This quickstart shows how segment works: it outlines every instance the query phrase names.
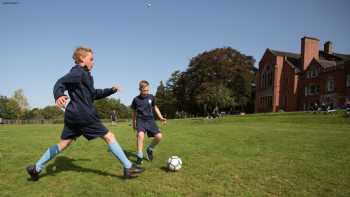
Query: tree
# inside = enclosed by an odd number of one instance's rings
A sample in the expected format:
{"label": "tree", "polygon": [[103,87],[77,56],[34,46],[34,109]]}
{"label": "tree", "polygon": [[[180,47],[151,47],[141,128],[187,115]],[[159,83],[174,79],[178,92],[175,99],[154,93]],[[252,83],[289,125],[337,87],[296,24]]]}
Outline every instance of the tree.
{"label": "tree", "polygon": [[110,117],[111,112],[114,110],[116,110],[118,119],[119,118],[130,118],[131,116],[131,109],[123,104],[121,103],[119,99],[118,100],[113,98],[103,98],[105,99],[100,99],[95,101],[94,104],[97,110],[98,114],[101,119],[109,119]]}
{"label": "tree", "polygon": [[20,110],[20,109],[17,103],[14,99],[5,97],[4,96],[0,96],[0,117],[6,119],[14,119],[19,118]]}
{"label": "tree", "polygon": [[36,108],[32,108],[34,109],[28,110],[24,113],[23,118],[27,120],[30,119],[44,119],[44,117],[42,113],[42,109]]}
{"label": "tree", "polygon": [[19,89],[15,91],[12,98],[16,101],[21,111],[26,111],[24,110],[28,109],[29,105],[26,97],[24,94],[24,93],[23,89]]}
{"label": "tree", "polygon": [[223,110],[233,109],[240,110],[245,110],[246,106],[254,102],[251,84],[255,83],[255,72],[254,63],[255,61],[252,56],[247,56],[228,46],[227,48],[220,48],[204,52],[191,59],[187,70],[183,72],[175,71],[169,80],[165,89],[169,87],[169,91],[174,95],[177,110],[182,110],[195,115],[206,115],[207,111],[212,109],[213,107],[217,107]]}
{"label": "tree", "polygon": [[173,93],[172,88],[169,81],[168,80],[166,88],[161,80],[160,83],[160,84],[157,89],[156,96],[156,104],[160,109],[164,117],[171,118],[175,117],[176,111],[176,100]]}
{"label": "tree", "polygon": [[200,86],[202,91],[197,94],[196,97],[195,101],[199,108],[202,108],[205,115],[212,112],[215,108],[223,109],[232,106],[236,104],[231,90],[222,84],[208,83],[204,83]]}
{"label": "tree", "polygon": [[64,112],[59,109],[55,106],[46,106],[46,107],[42,109],[40,115],[41,113],[41,116],[45,119],[54,119],[63,118]]}

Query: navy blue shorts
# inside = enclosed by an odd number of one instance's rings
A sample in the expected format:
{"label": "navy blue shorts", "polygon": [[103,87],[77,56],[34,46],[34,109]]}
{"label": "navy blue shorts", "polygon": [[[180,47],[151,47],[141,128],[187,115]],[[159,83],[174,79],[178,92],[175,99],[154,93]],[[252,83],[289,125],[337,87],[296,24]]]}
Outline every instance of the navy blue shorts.
{"label": "navy blue shorts", "polygon": [[146,120],[138,119],[136,122],[136,126],[137,132],[146,132],[148,137],[153,137],[157,134],[161,132],[160,131],[154,120]]}
{"label": "navy blue shorts", "polygon": [[97,137],[101,137],[105,136],[108,132],[108,129],[100,122],[95,122],[95,123],[85,126],[81,126],[69,124],[64,124],[64,127],[61,135],[61,139],[65,140],[68,139],[75,139],[82,135],[88,140],[91,140]]}

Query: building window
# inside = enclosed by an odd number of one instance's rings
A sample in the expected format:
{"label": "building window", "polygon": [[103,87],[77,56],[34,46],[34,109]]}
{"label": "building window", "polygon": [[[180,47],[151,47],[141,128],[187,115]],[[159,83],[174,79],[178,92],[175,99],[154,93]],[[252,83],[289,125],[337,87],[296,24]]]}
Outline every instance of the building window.
{"label": "building window", "polygon": [[306,96],[308,96],[308,86],[305,86],[305,91],[304,89],[305,95]]}
{"label": "building window", "polygon": [[272,104],[272,96],[268,96],[268,105],[271,106]]}
{"label": "building window", "polygon": [[320,86],[315,84],[313,84],[305,86],[305,88],[304,93],[305,91],[305,96],[307,96],[318,95],[320,92]]}
{"label": "building window", "polygon": [[319,85],[310,85],[309,92],[310,95],[318,95],[319,93],[320,88]]}
{"label": "building window", "polygon": [[348,74],[347,72],[346,81],[346,87],[350,87],[350,71]]}
{"label": "building window", "polygon": [[318,72],[317,68],[312,68],[310,72],[311,72],[310,76],[311,74],[311,78],[314,78],[318,76]]}
{"label": "building window", "polygon": [[326,83],[327,92],[331,92],[334,91],[334,78],[329,78]]}
{"label": "building window", "polygon": [[318,76],[319,74],[318,69],[315,67],[313,67],[309,69],[306,73],[306,79],[314,78]]}
{"label": "building window", "polygon": [[268,80],[268,84],[270,88],[273,84],[272,71],[270,71],[268,77],[269,75]]}
{"label": "building window", "polygon": [[310,71],[307,71],[306,74],[306,78],[309,79],[310,77]]}
{"label": "building window", "polygon": [[264,90],[265,87],[265,73],[262,74],[261,86]]}
{"label": "building window", "polygon": [[315,86],[314,85],[310,85],[310,87],[309,91],[310,95],[314,95],[315,93]]}

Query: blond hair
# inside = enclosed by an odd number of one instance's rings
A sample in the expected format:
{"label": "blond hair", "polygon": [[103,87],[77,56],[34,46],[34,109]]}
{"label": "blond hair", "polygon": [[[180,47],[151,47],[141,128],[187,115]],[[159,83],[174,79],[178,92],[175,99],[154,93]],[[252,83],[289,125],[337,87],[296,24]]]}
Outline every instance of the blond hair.
{"label": "blond hair", "polygon": [[149,86],[149,82],[145,80],[141,80],[139,83],[139,90],[141,90],[145,87]]}
{"label": "blond hair", "polygon": [[81,62],[81,57],[85,57],[87,54],[88,53],[93,53],[92,49],[90,48],[83,47],[79,47],[77,48],[76,48],[74,52],[72,57],[76,64],[82,63]]}

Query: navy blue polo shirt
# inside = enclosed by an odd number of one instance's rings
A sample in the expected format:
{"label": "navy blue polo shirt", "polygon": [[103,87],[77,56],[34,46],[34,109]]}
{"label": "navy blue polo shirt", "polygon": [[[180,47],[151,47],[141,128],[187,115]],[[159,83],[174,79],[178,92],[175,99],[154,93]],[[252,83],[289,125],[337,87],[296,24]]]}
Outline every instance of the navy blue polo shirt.
{"label": "navy blue polo shirt", "polygon": [[131,108],[136,111],[137,116],[136,114],[137,119],[147,120],[151,120],[154,119],[153,110],[156,104],[155,103],[155,97],[151,94],[147,94],[149,95],[143,96],[139,95],[134,98],[131,105]]}
{"label": "navy blue polo shirt", "polygon": [[84,68],[79,65],[75,65],[70,71],[70,72],[58,80],[55,85],[53,90],[55,101],[61,96],[65,96],[64,92],[67,90],[70,98],[70,101],[65,110],[64,121],[65,123],[83,126],[90,125],[100,121],[95,108],[93,104],[94,100],[104,98],[116,92],[112,88],[100,89],[94,89],[94,81],[89,70],[84,67]]}

